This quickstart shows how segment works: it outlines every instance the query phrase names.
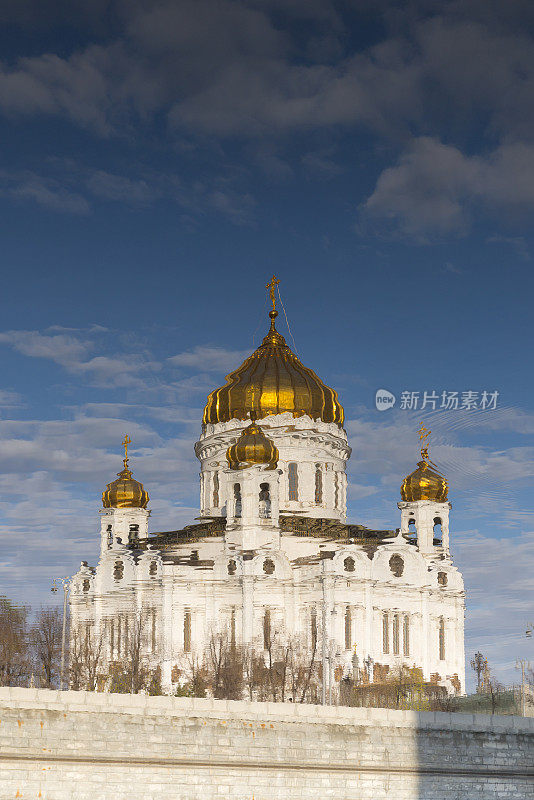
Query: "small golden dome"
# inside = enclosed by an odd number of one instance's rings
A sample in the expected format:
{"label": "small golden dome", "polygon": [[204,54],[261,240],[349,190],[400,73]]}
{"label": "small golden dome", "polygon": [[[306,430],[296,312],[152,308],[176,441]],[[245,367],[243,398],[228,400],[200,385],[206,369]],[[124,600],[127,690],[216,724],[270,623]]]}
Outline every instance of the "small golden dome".
{"label": "small golden dome", "polygon": [[269,313],[271,320],[270,329],[259,347],[244,361],[242,365],[227,376],[225,385],[214,390],[209,394],[203,417],[203,424],[224,422],[234,419],[262,419],[267,416],[289,412],[295,417],[307,415],[313,419],[336,424],[342,428],[344,420],[344,412],[335,390],[325,385],[313,371],[303,365],[286,343],[285,338],[275,329],[275,320],[278,314],[274,307],[274,292],[270,292],[274,308]]}
{"label": "small golden dome", "polygon": [[401,487],[401,496],[403,501],[432,500],[438,502],[443,502],[447,501],[448,487],[448,481],[436,470],[432,469],[426,461],[422,460],[418,462],[417,469],[405,478]]}
{"label": "small golden dome", "polygon": [[124,466],[123,470],[119,472],[116,480],[108,484],[102,495],[103,508],[146,508],[150,499],[142,483],[132,478],[132,473],[128,466],[127,447],[131,441],[127,435],[123,442],[125,449],[125,457],[123,461]]}
{"label": "small golden dome", "polygon": [[234,470],[244,469],[250,466],[265,464],[265,470],[271,470],[276,468],[279,456],[279,452],[272,440],[267,437],[260,426],[253,422],[247,427],[243,429],[237,441],[227,449],[226,457],[228,461],[230,468]]}
{"label": "small golden dome", "polygon": [[421,456],[422,460],[418,462],[417,468],[404,479],[400,489],[402,501],[410,502],[421,500],[432,500],[436,502],[446,502],[448,494],[448,482],[439,472],[437,467],[430,459],[428,449],[428,439],[430,432],[421,422],[420,429],[420,438],[423,443],[421,450]]}

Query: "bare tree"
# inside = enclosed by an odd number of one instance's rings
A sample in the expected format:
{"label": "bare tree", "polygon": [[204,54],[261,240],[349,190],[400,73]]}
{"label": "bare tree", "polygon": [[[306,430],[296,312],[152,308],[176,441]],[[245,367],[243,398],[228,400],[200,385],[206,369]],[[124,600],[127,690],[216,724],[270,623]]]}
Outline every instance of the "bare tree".
{"label": "bare tree", "polygon": [[23,607],[17,607],[8,599],[0,596],[0,685],[15,686],[22,686],[27,685],[31,672],[31,663],[27,623],[28,609]]}
{"label": "bare tree", "polygon": [[95,634],[91,626],[86,624],[85,630],[75,629],[72,633],[70,647],[70,687],[75,690],[85,689],[91,691],[96,690],[98,678],[101,671],[103,650],[103,636]]}
{"label": "bare tree", "polygon": [[119,626],[122,626],[124,643],[120,658],[113,662],[109,671],[110,692],[135,694],[144,691],[153,694],[161,694],[161,670],[159,666],[151,669],[148,656],[148,647],[146,636],[148,628],[147,621],[147,609],[142,609],[131,615],[125,614],[118,618]]}
{"label": "bare tree", "polygon": [[213,696],[220,699],[241,699],[243,694],[243,655],[241,650],[230,640],[225,632],[212,632],[207,647],[205,659]]}
{"label": "bare tree", "polygon": [[62,616],[58,607],[40,607],[35,623],[32,627],[30,637],[37,671],[41,678],[41,684],[46,688],[52,688],[56,683],[59,676],[62,632]]}
{"label": "bare tree", "polygon": [[[274,634],[269,627],[264,633],[264,652],[252,646],[240,647],[230,640],[225,632],[214,632],[211,636],[203,658],[201,672],[206,686],[214,697],[228,699],[240,699],[245,695],[251,700],[283,702],[289,699],[296,702],[313,702],[317,700],[320,675],[319,665],[316,660],[316,646],[310,654],[298,637],[288,637],[280,627]],[[190,681],[186,686],[191,687]]]}

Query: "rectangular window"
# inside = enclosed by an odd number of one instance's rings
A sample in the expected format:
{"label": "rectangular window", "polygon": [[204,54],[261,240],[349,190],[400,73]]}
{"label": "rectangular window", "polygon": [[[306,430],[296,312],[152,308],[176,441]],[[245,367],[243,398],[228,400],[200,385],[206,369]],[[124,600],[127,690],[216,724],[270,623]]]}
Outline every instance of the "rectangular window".
{"label": "rectangular window", "polygon": [[288,464],[288,497],[289,501],[298,501],[298,480],[297,463],[292,462]]}
{"label": "rectangular window", "polygon": [[406,614],[403,621],[403,652],[405,656],[410,656],[410,646],[409,635],[410,631],[409,626],[409,618]]}
{"label": "rectangular window", "polygon": [[218,509],[219,503],[219,479],[218,472],[214,472],[213,477],[213,507]]}
{"label": "rectangular window", "polygon": [[387,612],[384,612],[382,617],[383,639],[383,653],[388,655],[389,651],[389,617]]}
{"label": "rectangular window", "polygon": [[400,651],[400,644],[399,615],[395,613],[393,620],[393,654],[398,655]]}
{"label": "rectangular window", "polygon": [[347,606],[345,613],[345,650],[351,649],[352,645],[352,626],[351,609]]}
{"label": "rectangular window", "polygon": [[264,649],[268,650],[271,646],[271,625],[270,610],[267,608],[264,615],[263,626]]}
{"label": "rectangular window", "polygon": [[441,618],[439,624],[439,660],[445,660],[445,623],[443,618]]}
{"label": "rectangular window", "polygon": [[184,652],[191,652],[191,610],[186,609],[184,613],[184,628],[183,632],[184,636]]}
{"label": "rectangular window", "polygon": [[323,492],[322,469],[320,464],[315,464],[315,503],[318,505],[322,504],[323,496]]}
{"label": "rectangular window", "polygon": [[236,608],[232,606],[231,615],[231,647],[234,648],[236,647]]}
{"label": "rectangular window", "polygon": [[315,607],[312,607],[311,612],[311,640],[312,650],[315,650],[317,646],[317,612]]}

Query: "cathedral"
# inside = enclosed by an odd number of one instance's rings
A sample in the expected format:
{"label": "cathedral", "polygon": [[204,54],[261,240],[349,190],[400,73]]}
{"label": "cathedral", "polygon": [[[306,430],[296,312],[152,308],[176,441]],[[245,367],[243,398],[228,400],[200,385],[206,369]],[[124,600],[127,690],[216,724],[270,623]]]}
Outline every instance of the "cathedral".
{"label": "cathedral", "polygon": [[351,451],[344,428],[344,411],[336,393],[298,359],[276,328],[275,278],[268,286],[271,299],[270,326],[260,346],[208,396],[195,452],[200,462],[200,520],[177,531],[149,532],[149,494],[130,471],[126,436],[124,468],[105,489],[100,514],[100,559],[93,569],[85,561],[70,583],[71,636],[88,630],[102,642],[102,658],[108,666],[123,657],[137,621],[143,619],[142,655],[152,667],[160,667],[163,690],[173,692],[184,664],[193,653],[201,657],[213,632],[223,631],[236,643],[264,653],[266,633],[274,630],[296,638],[321,658],[325,685],[341,675],[353,679],[364,670],[368,683],[403,665],[420,669],[424,680],[455,692],[465,692],[463,579],[450,554],[448,484],[428,455],[427,431],[422,427],[421,459],[400,487],[400,525],[393,530],[376,530],[346,522],[347,464]]}

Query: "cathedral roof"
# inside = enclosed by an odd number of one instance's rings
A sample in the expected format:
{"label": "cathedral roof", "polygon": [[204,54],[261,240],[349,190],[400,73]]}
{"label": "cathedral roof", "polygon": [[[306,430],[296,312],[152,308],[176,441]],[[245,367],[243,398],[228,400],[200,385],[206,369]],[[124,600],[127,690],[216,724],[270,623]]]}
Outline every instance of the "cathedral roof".
{"label": "cathedral roof", "polygon": [[421,449],[421,461],[417,463],[417,468],[404,479],[400,490],[402,500],[410,502],[421,500],[432,500],[436,502],[446,502],[448,493],[448,482],[438,470],[437,466],[430,460],[427,441],[430,433],[421,422],[420,431],[420,437],[423,443]]}
{"label": "cathedral roof", "polygon": [[307,415],[313,419],[336,424],[342,428],[344,420],[344,412],[336,391],[328,386],[310,369],[304,366],[287,344],[283,336],[276,330],[275,320],[279,313],[275,310],[274,290],[271,284],[271,298],[273,307],[269,314],[271,321],[270,328],[259,347],[235,370],[227,376],[225,385],[214,390],[209,394],[203,417],[203,424],[225,422],[234,419],[262,419],[267,416],[289,412],[295,417]]}
{"label": "cathedral roof", "polygon": [[226,457],[231,469],[238,470],[254,465],[266,465],[266,469],[275,469],[279,458],[279,452],[272,440],[267,437],[261,427],[254,423],[243,429],[237,441],[227,449]]}
{"label": "cathedral roof", "polygon": [[149,501],[149,496],[144,488],[142,483],[134,479],[131,471],[128,467],[127,447],[131,440],[126,435],[123,443],[125,448],[125,457],[123,461],[124,467],[122,471],[117,474],[117,479],[107,485],[102,495],[103,508],[146,508]]}

